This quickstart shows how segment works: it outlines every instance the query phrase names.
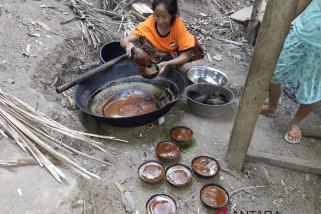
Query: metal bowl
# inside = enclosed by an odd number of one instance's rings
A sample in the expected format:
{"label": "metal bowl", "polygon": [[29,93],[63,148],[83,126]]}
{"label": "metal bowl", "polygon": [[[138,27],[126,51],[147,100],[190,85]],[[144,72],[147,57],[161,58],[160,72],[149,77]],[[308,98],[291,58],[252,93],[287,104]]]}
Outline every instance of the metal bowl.
{"label": "metal bowl", "polygon": [[188,70],[187,76],[190,81],[195,84],[200,83],[206,83],[214,85],[222,86],[226,86],[227,85],[229,81],[227,76],[221,71],[217,70],[217,69],[206,66],[196,66]]}
{"label": "metal bowl", "polygon": [[[221,116],[226,116],[229,114],[233,113],[234,94],[230,89],[220,86],[213,85],[209,84],[193,84],[188,86],[185,90],[187,98],[188,106],[191,112],[197,115],[202,117],[211,118]],[[221,105],[211,105],[198,102],[189,97],[189,92],[194,91],[198,92],[200,94],[205,94],[209,91],[211,91],[212,89],[214,93],[216,93],[220,94],[224,96],[226,100],[226,103]]]}

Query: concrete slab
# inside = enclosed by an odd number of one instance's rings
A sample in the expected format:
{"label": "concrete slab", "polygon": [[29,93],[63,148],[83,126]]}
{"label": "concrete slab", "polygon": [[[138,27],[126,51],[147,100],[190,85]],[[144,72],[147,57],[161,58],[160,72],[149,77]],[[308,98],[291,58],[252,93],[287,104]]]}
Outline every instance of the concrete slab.
{"label": "concrete slab", "polygon": [[[262,116],[259,119],[248,153],[247,161],[260,161],[281,167],[283,167],[311,173],[321,174],[321,141],[319,140],[308,138],[304,138],[302,144],[295,145],[287,143],[284,139],[284,135],[286,131],[288,122],[290,121],[290,115],[287,115],[285,111],[282,111],[277,118],[273,119]],[[320,124],[319,117],[314,112],[303,121],[302,126],[305,130],[313,130]]]}
{"label": "concrete slab", "polygon": [[321,168],[320,161],[318,160],[307,160],[299,158],[287,157],[276,155],[270,153],[260,152],[256,152],[250,151],[247,155],[246,159],[247,161],[258,162],[264,162],[272,165],[291,169],[298,170],[303,172],[310,173],[321,174]]}

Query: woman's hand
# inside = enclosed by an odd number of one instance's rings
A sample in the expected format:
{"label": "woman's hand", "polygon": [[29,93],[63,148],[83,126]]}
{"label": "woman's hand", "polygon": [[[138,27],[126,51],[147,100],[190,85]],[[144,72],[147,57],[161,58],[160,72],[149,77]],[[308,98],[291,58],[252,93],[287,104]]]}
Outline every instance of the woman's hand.
{"label": "woman's hand", "polygon": [[169,64],[169,62],[167,61],[165,61],[158,64],[159,71],[159,74],[163,72]]}
{"label": "woman's hand", "polygon": [[159,73],[162,73],[167,67],[167,66],[171,65],[174,66],[182,65],[190,60],[191,56],[190,56],[189,52],[185,52],[181,53],[178,57],[171,60],[162,62],[158,64],[159,69]]}
{"label": "woman's hand", "polygon": [[134,47],[135,47],[134,43],[138,38],[139,40],[139,36],[134,35],[130,35],[126,37],[121,40],[120,43],[121,47],[124,48],[128,57],[131,58],[132,56],[131,52]]}
{"label": "woman's hand", "polygon": [[132,56],[132,49],[136,47],[135,46],[132,42],[129,42],[126,47],[126,52],[128,57],[131,58]]}

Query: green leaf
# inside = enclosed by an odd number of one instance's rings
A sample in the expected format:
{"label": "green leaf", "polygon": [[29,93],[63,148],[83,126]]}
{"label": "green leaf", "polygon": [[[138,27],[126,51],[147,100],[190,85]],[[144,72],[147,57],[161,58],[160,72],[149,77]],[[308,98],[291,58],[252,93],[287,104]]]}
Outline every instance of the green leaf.
{"label": "green leaf", "polygon": [[125,189],[122,185],[117,182],[115,182],[116,187],[119,192],[122,193],[126,190]]}
{"label": "green leaf", "polygon": [[181,145],[181,150],[184,154],[185,153],[197,146],[197,142],[195,138],[193,137],[191,141],[188,145],[182,146]]}

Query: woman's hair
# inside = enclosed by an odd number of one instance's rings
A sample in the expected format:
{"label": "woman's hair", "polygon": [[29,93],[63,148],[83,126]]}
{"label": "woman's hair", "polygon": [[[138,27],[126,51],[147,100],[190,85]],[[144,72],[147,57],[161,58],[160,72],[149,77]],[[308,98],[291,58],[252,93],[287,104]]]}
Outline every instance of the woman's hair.
{"label": "woman's hair", "polygon": [[156,7],[160,4],[164,4],[165,7],[168,11],[172,18],[172,23],[173,23],[176,17],[177,14],[178,16],[179,10],[178,12],[178,7],[177,0],[153,0],[152,3],[152,10],[154,11]]}

